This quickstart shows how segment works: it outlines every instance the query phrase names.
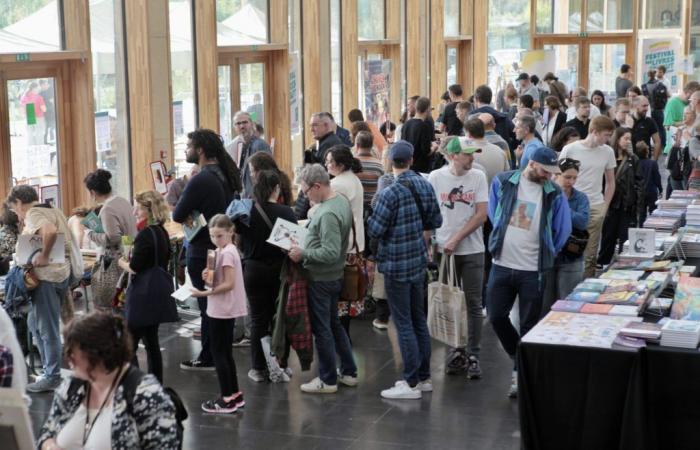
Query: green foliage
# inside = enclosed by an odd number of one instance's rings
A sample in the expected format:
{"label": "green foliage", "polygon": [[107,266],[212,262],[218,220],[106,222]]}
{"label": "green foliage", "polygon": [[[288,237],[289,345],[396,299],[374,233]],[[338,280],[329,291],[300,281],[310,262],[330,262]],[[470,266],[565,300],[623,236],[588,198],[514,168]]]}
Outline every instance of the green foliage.
{"label": "green foliage", "polygon": [[4,28],[15,23],[20,20],[32,14],[43,7],[52,2],[56,4],[56,0],[0,0],[0,29]]}

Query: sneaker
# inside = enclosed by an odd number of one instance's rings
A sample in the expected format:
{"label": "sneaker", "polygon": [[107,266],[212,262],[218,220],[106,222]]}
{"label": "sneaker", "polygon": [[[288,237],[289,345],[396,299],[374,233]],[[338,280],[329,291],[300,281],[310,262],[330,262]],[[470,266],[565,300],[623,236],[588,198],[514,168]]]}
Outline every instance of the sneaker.
{"label": "sneaker", "polygon": [[351,387],[355,387],[358,385],[358,381],[357,376],[339,374],[338,377],[338,382],[346,386]]}
{"label": "sneaker", "polygon": [[250,339],[246,337],[242,337],[242,338],[237,341],[236,341],[233,343],[233,347],[249,347],[250,345]]}
{"label": "sneaker", "polygon": [[239,391],[230,398],[230,400],[234,402],[237,409],[243,408],[245,405],[243,394],[241,391]]}
{"label": "sneaker", "polygon": [[388,322],[384,322],[379,320],[380,319],[374,319],[372,323],[373,327],[379,330],[387,330],[388,328]]}
{"label": "sneaker", "polygon": [[290,378],[293,376],[293,370],[289,367],[284,367],[283,370],[286,375]]}
{"label": "sneaker", "polygon": [[51,378],[40,377],[33,383],[26,385],[26,391],[32,393],[52,392],[57,389],[60,385],[62,381],[60,377],[55,378]]}
{"label": "sneaker", "polygon": [[337,393],[337,385],[331,385],[325,384],[318,376],[309,382],[301,385],[301,391],[308,393],[322,393],[320,394]]}
{"label": "sneaker", "polygon": [[467,362],[467,379],[480,379],[482,375],[482,371],[480,367],[480,363],[478,358],[474,355],[469,355]]}
{"label": "sneaker", "polygon": [[508,393],[508,397],[511,398],[517,398],[518,390],[518,388],[517,371],[513,371],[511,385]]}
{"label": "sneaker", "polygon": [[206,365],[202,361],[197,359],[192,359],[194,360],[184,361],[180,363],[180,368],[184,370],[197,371],[214,371],[215,369],[213,364]]}
{"label": "sneaker", "polygon": [[467,357],[464,349],[456,348],[451,350],[447,357],[446,364],[445,373],[449,375],[463,374],[466,370],[467,364]]}
{"label": "sneaker", "polygon": [[431,379],[430,378],[419,382],[416,388],[422,392],[431,392],[433,391],[433,387]]}
{"label": "sneaker", "polygon": [[248,373],[248,376],[252,381],[257,382],[262,382],[266,380],[267,378],[265,371],[262,370],[250,369]]}
{"label": "sneaker", "polygon": [[195,329],[197,330],[193,330],[192,335],[193,339],[200,340],[201,340],[202,334],[201,329]]}
{"label": "sneaker", "polygon": [[236,412],[238,408],[235,400],[226,401],[222,398],[219,398],[213,401],[207,401],[201,404],[202,410],[208,413],[219,414],[230,414]]}
{"label": "sneaker", "polygon": [[411,388],[407,382],[402,380],[395,383],[395,385],[391,388],[381,391],[381,397],[388,399],[422,399],[422,391],[417,388]]}

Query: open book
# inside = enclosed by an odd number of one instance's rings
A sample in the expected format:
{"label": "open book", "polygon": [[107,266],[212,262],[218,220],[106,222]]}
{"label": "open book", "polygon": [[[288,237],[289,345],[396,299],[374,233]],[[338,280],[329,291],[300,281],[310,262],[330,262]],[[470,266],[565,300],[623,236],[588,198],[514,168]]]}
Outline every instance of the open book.
{"label": "open book", "polygon": [[185,236],[188,241],[191,241],[201,230],[207,226],[207,222],[205,218],[201,213],[197,211],[193,211],[191,218],[192,218],[191,222],[187,222],[183,224],[183,229]]}
{"label": "open book", "polygon": [[306,228],[288,221],[281,218],[277,218],[267,242],[288,251],[293,246],[303,248],[305,239],[308,232]]}

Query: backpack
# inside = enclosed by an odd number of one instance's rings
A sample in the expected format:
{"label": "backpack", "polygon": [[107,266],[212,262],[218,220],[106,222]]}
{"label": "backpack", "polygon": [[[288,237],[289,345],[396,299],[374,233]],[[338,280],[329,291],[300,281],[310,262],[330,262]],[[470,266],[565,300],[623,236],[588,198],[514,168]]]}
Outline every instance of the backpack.
{"label": "backpack", "polygon": [[668,90],[666,86],[663,82],[656,82],[651,91],[650,92],[650,105],[653,110],[663,110],[665,107],[668,100]]}

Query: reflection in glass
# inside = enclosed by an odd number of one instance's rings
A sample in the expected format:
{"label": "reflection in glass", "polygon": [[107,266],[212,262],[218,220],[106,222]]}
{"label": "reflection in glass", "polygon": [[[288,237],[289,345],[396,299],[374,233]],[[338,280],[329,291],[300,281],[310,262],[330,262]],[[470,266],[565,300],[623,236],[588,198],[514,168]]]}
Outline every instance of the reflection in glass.
{"label": "reflection in glass", "polygon": [[358,38],[361,40],[379,40],[385,38],[385,4],[384,0],[357,0],[358,8]]}
{"label": "reflection in glass", "polygon": [[488,41],[488,83],[494,91],[494,97],[499,89],[503,89],[508,81],[514,81],[519,72],[522,52],[528,49],[530,45],[530,0],[491,0],[489,4]]}
{"label": "reflection in glass", "polygon": [[224,145],[228,145],[233,139],[232,113],[231,98],[231,83],[230,66],[226,65],[218,66],[218,80],[219,102],[219,107],[220,133],[224,141]]}
{"label": "reflection in glass", "polygon": [[587,5],[588,9],[587,28],[588,32],[614,32],[632,29],[632,20],[633,0],[589,0]]}
{"label": "reflection in glass", "polygon": [[578,86],[578,69],[579,47],[578,45],[545,45],[543,49],[547,50],[549,49],[554,50],[556,64],[555,75],[567,88],[567,92],[572,90]]}
{"label": "reflection in glass", "polygon": [[566,1],[560,0],[537,0],[536,8],[537,14],[536,29],[537,33],[578,33],[581,28],[581,0],[570,0]]}
{"label": "reflection in glass", "polygon": [[235,0],[216,0],[217,32],[217,42],[218,46],[264,44],[268,42],[268,0],[249,0],[245,1]]}
{"label": "reflection in glass", "polygon": [[249,113],[252,120],[258,124],[265,125],[264,116],[264,63],[239,64],[240,96],[240,102],[241,110]]}
{"label": "reflection in glass", "polygon": [[13,184],[26,184],[40,187],[59,183],[58,172],[58,149],[56,136],[57,122],[54,83],[54,78],[37,79],[8,80],[7,84],[10,137],[10,144]]}
{"label": "reflection in glass", "polygon": [[128,117],[123,30],[123,19],[122,2],[118,0],[91,0],[89,5],[93,72],[93,81],[95,124],[95,132],[97,155],[96,159],[97,167],[110,171],[112,175],[112,185],[114,192],[126,198],[131,198],[130,175],[130,153],[128,135]]}
{"label": "reflection in glass", "polygon": [[[640,14],[639,27],[645,29],[656,29],[681,28],[681,13],[683,0],[666,0],[662,1],[656,0],[639,0],[640,10]],[[694,10],[696,5],[692,5]],[[691,12],[691,17],[695,17]]]}
{"label": "reflection in glass", "polygon": [[460,0],[444,0],[444,36],[456,36],[460,35]]}
{"label": "reflection in glass", "polygon": [[59,17],[59,8],[57,0],[1,0],[0,5],[0,53],[42,52],[51,51],[58,51],[62,49],[61,40],[61,21]]}
{"label": "reflection in glass", "polygon": [[626,46],[623,44],[591,44],[589,56],[589,92],[596,90],[600,90],[608,96],[615,94],[615,79],[617,76],[617,71],[622,64],[625,63],[625,54]]}
{"label": "reflection in glass", "polygon": [[449,86],[457,83],[457,47],[447,47],[447,86]]}
{"label": "reflection in glass", "polygon": [[342,78],[341,69],[342,65],[341,56],[341,7],[340,0],[330,0],[330,42],[331,64],[331,111],[337,123],[342,126],[343,121],[342,110]]}

